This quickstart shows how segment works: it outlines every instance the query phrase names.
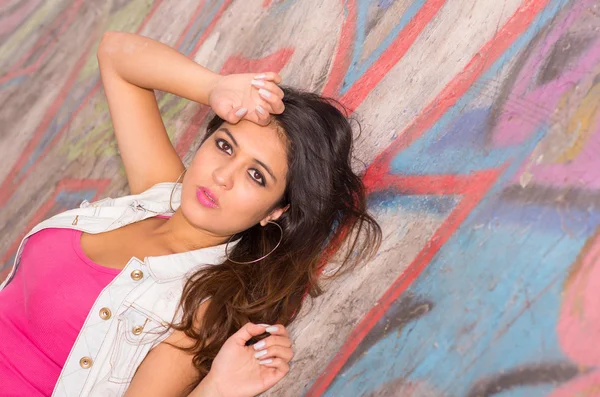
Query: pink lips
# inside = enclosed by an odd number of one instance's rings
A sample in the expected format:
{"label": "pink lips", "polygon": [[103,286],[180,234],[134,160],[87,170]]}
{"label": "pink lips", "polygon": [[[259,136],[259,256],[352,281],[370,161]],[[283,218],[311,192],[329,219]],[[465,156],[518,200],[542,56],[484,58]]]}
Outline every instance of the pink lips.
{"label": "pink lips", "polygon": [[211,208],[218,208],[218,200],[211,191],[207,188],[203,187],[199,187],[197,190],[196,195],[198,200],[203,206]]}

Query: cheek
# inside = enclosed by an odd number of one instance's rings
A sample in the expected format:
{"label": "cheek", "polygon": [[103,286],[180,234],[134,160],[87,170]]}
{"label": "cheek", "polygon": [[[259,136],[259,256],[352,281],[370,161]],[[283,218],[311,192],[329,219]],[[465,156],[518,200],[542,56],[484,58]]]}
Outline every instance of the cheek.
{"label": "cheek", "polygon": [[215,161],[218,160],[217,154],[214,150],[210,150],[209,146],[212,142],[205,142],[198,150],[194,156],[190,165],[189,168],[193,169],[204,168],[208,166]]}
{"label": "cheek", "polygon": [[224,197],[228,208],[230,208],[232,213],[234,212],[238,214],[238,216],[245,218],[252,218],[261,217],[268,208],[270,201],[270,197],[265,193],[261,187],[253,186],[254,182],[251,181],[244,171],[237,177],[233,188]]}

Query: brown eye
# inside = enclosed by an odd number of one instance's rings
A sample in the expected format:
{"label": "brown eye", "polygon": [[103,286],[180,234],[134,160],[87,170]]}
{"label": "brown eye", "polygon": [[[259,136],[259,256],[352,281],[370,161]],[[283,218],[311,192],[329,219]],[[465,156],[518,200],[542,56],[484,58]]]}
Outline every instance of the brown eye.
{"label": "brown eye", "polygon": [[249,170],[249,174],[253,180],[262,186],[265,186],[264,178],[262,174],[258,171],[254,169]]}
{"label": "brown eye", "polygon": [[230,144],[226,141],[222,139],[217,139],[216,142],[217,147],[222,151],[227,152],[225,153],[231,154],[232,148]]}

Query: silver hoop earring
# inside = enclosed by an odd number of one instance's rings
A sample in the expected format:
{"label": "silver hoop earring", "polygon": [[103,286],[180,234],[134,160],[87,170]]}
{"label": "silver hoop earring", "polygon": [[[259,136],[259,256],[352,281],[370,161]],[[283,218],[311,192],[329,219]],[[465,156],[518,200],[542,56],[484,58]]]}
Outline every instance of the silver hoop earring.
{"label": "silver hoop earring", "polygon": [[241,262],[235,261],[229,258],[228,250],[228,246],[231,241],[231,240],[233,238],[233,234],[227,242],[225,247],[225,251],[226,259],[230,261],[231,262],[238,264],[248,264],[257,262],[265,258],[275,251],[281,243],[283,238],[283,230],[281,226],[277,223],[272,221],[267,222],[275,225],[279,228],[280,232],[280,238],[278,242],[274,248],[267,254],[255,260],[250,261],[246,262]]}
{"label": "silver hoop earring", "polygon": [[[175,209],[173,209],[172,204],[172,197],[175,190],[175,186],[174,186],[170,195],[169,205],[170,205],[171,212],[175,212]],[[179,183],[184,174],[186,173],[187,169],[186,167],[175,182],[175,185]]]}

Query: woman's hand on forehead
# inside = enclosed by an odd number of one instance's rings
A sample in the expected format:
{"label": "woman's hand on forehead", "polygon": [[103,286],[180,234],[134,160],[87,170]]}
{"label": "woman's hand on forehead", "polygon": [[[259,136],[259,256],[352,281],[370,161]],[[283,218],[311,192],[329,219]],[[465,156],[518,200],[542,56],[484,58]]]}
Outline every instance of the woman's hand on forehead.
{"label": "woman's hand on forehead", "polygon": [[270,124],[271,114],[281,114],[285,108],[283,102],[284,93],[278,85],[282,80],[280,75],[274,72],[254,73],[234,74],[222,76],[210,91],[209,98],[209,104],[218,116],[231,124],[235,124],[244,119],[251,121],[263,126]]}

